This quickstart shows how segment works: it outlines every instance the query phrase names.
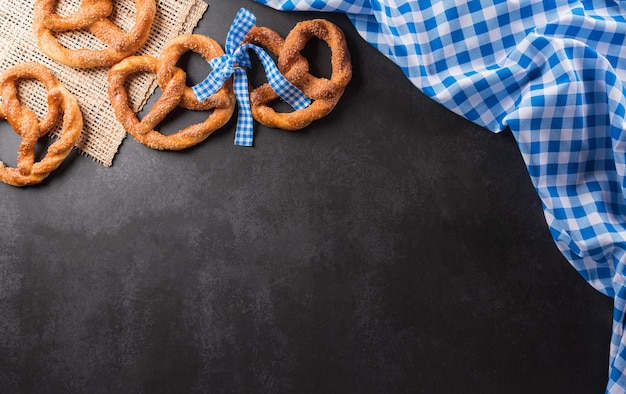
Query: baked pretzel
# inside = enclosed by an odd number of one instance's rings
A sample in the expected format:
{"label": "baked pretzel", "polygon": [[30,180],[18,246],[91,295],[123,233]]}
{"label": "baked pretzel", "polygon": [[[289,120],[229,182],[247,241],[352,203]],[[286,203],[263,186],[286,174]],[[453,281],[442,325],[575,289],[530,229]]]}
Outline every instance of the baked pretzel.
{"label": "baked pretzel", "polygon": [[[232,87],[232,80],[227,81],[216,93],[202,102],[198,102],[190,87],[186,87],[186,73],[176,65],[181,55],[190,50],[201,55],[208,61],[225,53],[217,42],[206,36],[192,34],[178,36],[167,44],[158,59],[151,56],[132,56],[123,60],[111,68],[108,75],[108,92],[116,117],[125,129],[139,142],[151,148],[161,150],[181,150],[200,143],[216,130],[228,122],[234,110],[235,98]],[[129,100],[124,85],[129,76],[139,72],[157,73],[157,81],[162,91],[161,95],[154,104],[149,112],[139,121],[129,105]],[[192,110],[214,110],[204,122],[192,125],[169,135],[164,135],[154,129],[177,105]]]}
{"label": "baked pretzel", "polygon": [[[80,7],[74,14],[66,16],[59,16],[56,12],[57,0],[35,0],[34,9],[33,29],[37,44],[44,53],[51,58],[70,67],[79,68],[91,68],[101,66],[109,66],[134,53],[145,43],[148,38],[156,12],[156,0],[134,0],[136,12],[135,25],[126,33],[108,19],[113,10],[112,0],[82,0]],[[54,34],[74,30],[87,30],[108,46],[104,49],[69,49],[60,44]]]}
{"label": "baked pretzel", "polygon": [[[280,71],[291,83],[299,88],[312,100],[312,104],[306,108],[287,113],[279,113],[272,109],[268,104],[279,98],[267,82],[250,92],[251,109],[254,118],[266,126],[288,130],[296,130],[304,128],[314,121],[328,115],[337,104],[352,76],[352,70],[351,59],[343,32],[336,25],[326,20],[318,19],[299,22],[284,40],[279,34],[269,28],[261,27],[253,27],[244,40],[245,43],[251,43],[268,49],[278,57],[277,65]],[[301,52],[314,36],[326,42],[331,51],[332,74],[330,79],[315,77],[309,73],[309,63]]]}
{"label": "baked pretzel", "polygon": [[[83,118],[76,99],[55,77],[45,66],[37,63],[22,63],[7,69],[0,77],[0,117],[7,120],[17,134],[21,136],[21,142],[18,149],[17,168],[8,167],[0,161],[0,180],[14,186],[22,186],[35,184],[40,182],[59,166],[68,155],[80,136],[83,125]],[[48,111],[45,117],[40,121],[35,113],[30,109],[21,105],[18,98],[18,82],[25,79],[37,79],[46,87]],[[60,137],[48,147],[46,155],[36,163],[35,148],[38,140],[48,134],[57,124],[62,116]]]}

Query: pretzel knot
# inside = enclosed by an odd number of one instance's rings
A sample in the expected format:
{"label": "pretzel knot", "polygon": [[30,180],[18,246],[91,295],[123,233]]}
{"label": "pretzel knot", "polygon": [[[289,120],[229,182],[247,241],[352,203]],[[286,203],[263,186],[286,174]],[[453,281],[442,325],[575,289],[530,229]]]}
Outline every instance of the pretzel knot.
{"label": "pretzel knot", "polygon": [[[205,100],[199,102],[190,88],[186,86],[186,73],[176,65],[180,57],[189,50],[201,55],[208,61],[225,54],[218,43],[206,36],[193,34],[191,35],[180,35],[168,43],[158,59],[151,56],[131,56],[114,65],[110,70],[108,76],[108,92],[116,117],[125,129],[139,142],[151,148],[161,150],[181,150],[200,143],[216,130],[228,122],[234,110],[235,100],[231,80],[227,81],[217,92]],[[124,86],[129,76],[140,72],[156,73],[158,84],[162,91],[161,95],[154,104],[151,109],[140,121],[130,107],[128,96]],[[204,111],[213,110],[204,122],[192,125],[169,135],[164,135],[154,129],[177,106],[192,110]]]}
{"label": "pretzel knot", "polygon": [[[299,22],[284,40],[279,34],[268,28],[254,26],[243,41],[269,49],[278,59],[277,64],[280,71],[287,80],[304,92],[313,102],[307,108],[285,113],[277,113],[269,104],[279,98],[267,82],[250,92],[251,109],[254,118],[266,126],[288,130],[298,130],[329,114],[337,104],[352,76],[352,70],[351,59],[343,32],[336,25],[326,20],[318,19]],[[301,53],[309,41],[315,37],[327,43],[331,51],[332,74],[330,79],[315,77],[309,73],[309,64],[307,60]]]}
{"label": "pretzel knot", "polygon": [[[0,77],[0,117],[7,120],[17,134],[21,136],[21,142],[18,149],[17,168],[8,167],[0,161],[0,180],[14,186],[23,186],[39,183],[61,164],[78,140],[83,126],[83,118],[76,99],[55,77],[45,66],[37,63],[22,63],[6,70]],[[48,111],[45,117],[40,121],[35,113],[30,109],[20,104],[18,97],[18,81],[27,79],[35,79],[42,83],[47,90],[47,99]],[[35,149],[38,140],[48,134],[57,124],[62,116],[60,137],[48,147],[46,155],[40,160],[36,161]]]}
{"label": "pretzel knot", "polygon": [[[46,55],[55,60],[68,66],[78,68],[91,68],[101,66],[109,66],[134,53],[145,43],[148,38],[156,12],[156,0],[134,0],[136,13],[134,26],[127,32],[121,29],[108,19],[113,10],[113,0],[82,0],[80,7],[75,13],[67,16],[56,15],[57,0],[35,0],[34,9],[33,29],[37,44]],[[106,45],[106,49],[68,49],[61,44],[55,34],[75,30],[87,30],[94,35]]]}

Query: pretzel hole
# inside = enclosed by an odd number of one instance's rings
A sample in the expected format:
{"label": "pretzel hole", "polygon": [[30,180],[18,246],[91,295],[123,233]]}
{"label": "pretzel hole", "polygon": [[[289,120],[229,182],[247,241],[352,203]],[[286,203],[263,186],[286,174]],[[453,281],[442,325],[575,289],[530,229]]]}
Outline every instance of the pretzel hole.
{"label": "pretzel hole", "polygon": [[[146,87],[152,84],[156,77],[155,75],[147,72],[137,72],[129,75],[126,79],[124,85],[125,90],[126,90],[129,102],[129,106],[134,113],[140,112],[147,102],[142,101],[138,98],[143,97]],[[154,94],[150,97],[154,96]]]}
{"label": "pretzel hole", "polygon": [[160,97],[163,91],[157,86],[153,92],[148,98],[141,108],[137,108],[142,104],[137,101],[139,100],[133,100],[133,96],[129,89],[129,85],[133,84],[132,78],[141,78],[142,74],[135,73],[129,76],[125,84],[125,88],[128,93],[129,106],[135,113],[138,120],[141,121],[145,115],[151,111],[153,106]]}
{"label": "pretzel hole", "polygon": [[[176,107],[170,112],[164,118],[155,128],[161,135],[170,135],[175,133],[192,125],[204,122],[213,112],[213,109],[204,111],[197,111],[191,110],[181,107]],[[145,115],[151,111],[154,104],[160,98],[162,91],[158,86],[150,98],[149,98],[144,107],[136,116],[141,121]]]}
{"label": "pretzel hole", "polygon": [[127,33],[132,29],[136,22],[136,11],[135,2],[132,0],[113,0],[113,10],[109,18],[111,21],[123,31]]}
{"label": "pretzel hole", "polygon": [[301,53],[309,62],[309,73],[316,77],[330,79],[332,75],[332,65],[331,63],[332,53],[330,48],[326,42],[316,37],[312,37],[305,46]]}
{"label": "pretzel hole", "polygon": [[[17,134],[6,120],[0,120],[0,161],[9,167],[17,167],[17,153],[22,140],[20,136]],[[47,135],[38,140],[35,147],[35,162],[38,162],[46,156],[49,147],[57,138],[53,136]]]}
{"label": "pretzel hole", "polygon": [[51,135],[47,135],[39,139],[36,145],[35,152],[35,162],[39,162],[46,156],[48,152],[48,148],[59,138]]}
{"label": "pretzel hole", "polygon": [[13,129],[6,120],[0,120],[0,161],[10,167],[17,167],[17,152],[22,139]]}
{"label": "pretzel hole", "polygon": [[159,124],[158,129],[159,133],[166,135],[174,134],[190,126],[204,122],[213,112],[213,110],[201,111],[195,111],[186,109],[182,107],[177,107],[166,115],[165,119]]}
{"label": "pretzel hole", "polygon": [[37,116],[40,121],[44,118],[48,111],[47,96],[47,90],[41,82],[35,79],[23,79],[18,81],[17,87],[18,97],[20,104],[32,110]]}
{"label": "pretzel hole", "polygon": [[60,0],[56,4],[54,12],[61,17],[65,17],[73,14],[80,9],[81,2],[79,1]]}
{"label": "pretzel hole", "polygon": [[103,50],[107,48],[106,44],[99,40],[95,35],[88,31],[84,30],[71,30],[73,31],[59,32],[52,32],[60,45],[68,49],[75,50],[82,49],[99,50]]}
{"label": "pretzel hole", "polygon": [[280,113],[289,113],[294,112],[294,110],[291,106],[281,99],[280,98],[278,99],[273,101],[269,103],[268,102],[268,106],[272,108],[275,112]]}
{"label": "pretzel hole", "polygon": [[[268,82],[267,76],[263,65],[259,58],[254,51],[249,51],[252,68],[248,71],[249,86],[254,89]],[[266,50],[265,51],[273,60],[274,64],[278,64],[277,58],[278,57],[271,52],[272,51]]]}
{"label": "pretzel hole", "polygon": [[176,64],[176,66],[186,71],[186,85],[190,87],[202,82],[212,70],[212,68],[204,57],[192,51],[187,51],[181,56]]}

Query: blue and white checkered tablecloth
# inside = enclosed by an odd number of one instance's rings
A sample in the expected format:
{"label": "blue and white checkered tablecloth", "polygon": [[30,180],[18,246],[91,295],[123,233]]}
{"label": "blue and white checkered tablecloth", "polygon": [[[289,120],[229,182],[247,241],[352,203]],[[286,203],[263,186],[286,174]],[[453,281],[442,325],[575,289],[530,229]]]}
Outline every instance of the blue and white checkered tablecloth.
{"label": "blue and white checkered tablecloth", "polygon": [[624,334],[624,316],[626,308],[626,135],[624,128],[626,101],[626,1],[506,0],[433,1],[411,0],[255,0],[277,9],[344,12],[364,39],[397,64],[415,86],[438,102],[469,120],[494,132],[510,128],[518,144],[535,187],[542,201],[546,219],[557,246],[574,267],[594,288],[614,299],[614,317],[609,359],[608,393],[626,393],[626,338]]}

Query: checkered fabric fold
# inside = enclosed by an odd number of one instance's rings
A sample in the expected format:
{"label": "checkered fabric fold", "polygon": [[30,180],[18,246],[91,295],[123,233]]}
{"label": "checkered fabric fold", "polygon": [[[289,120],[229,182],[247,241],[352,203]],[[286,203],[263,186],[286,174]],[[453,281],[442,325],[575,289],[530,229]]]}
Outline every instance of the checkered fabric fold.
{"label": "checkered fabric fold", "polygon": [[624,315],[626,311],[626,135],[624,131],[626,64],[626,11],[623,2],[602,1],[530,0],[511,1],[499,0],[442,1],[396,0],[255,0],[277,9],[292,10],[338,11],[346,14],[362,37],[396,63],[415,86],[438,102],[469,120],[494,132],[509,128],[515,137],[535,187],[542,200],[546,220],[557,246],[572,265],[594,288],[614,299],[614,319],[610,350],[607,393],[626,393],[626,338],[624,334]]}
{"label": "checkered fabric fold", "polygon": [[289,82],[280,72],[270,56],[260,47],[250,44],[242,44],[243,40],[256,22],[256,16],[246,9],[242,8],[238,12],[227,35],[225,47],[226,54],[210,61],[212,70],[203,81],[192,87],[194,94],[199,101],[205,100],[219,90],[228,78],[234,76],[233,87],[239,111],[234,145],[243,146],[253,146],[253,119],[249,99],[249,85],[246,71],[243,67],[250,69],[252,65],[248,51],[255,52],[264,68],[268,82],[274,91],[287,103],[296,110],[308,107],[312,101],[303,92]]}

